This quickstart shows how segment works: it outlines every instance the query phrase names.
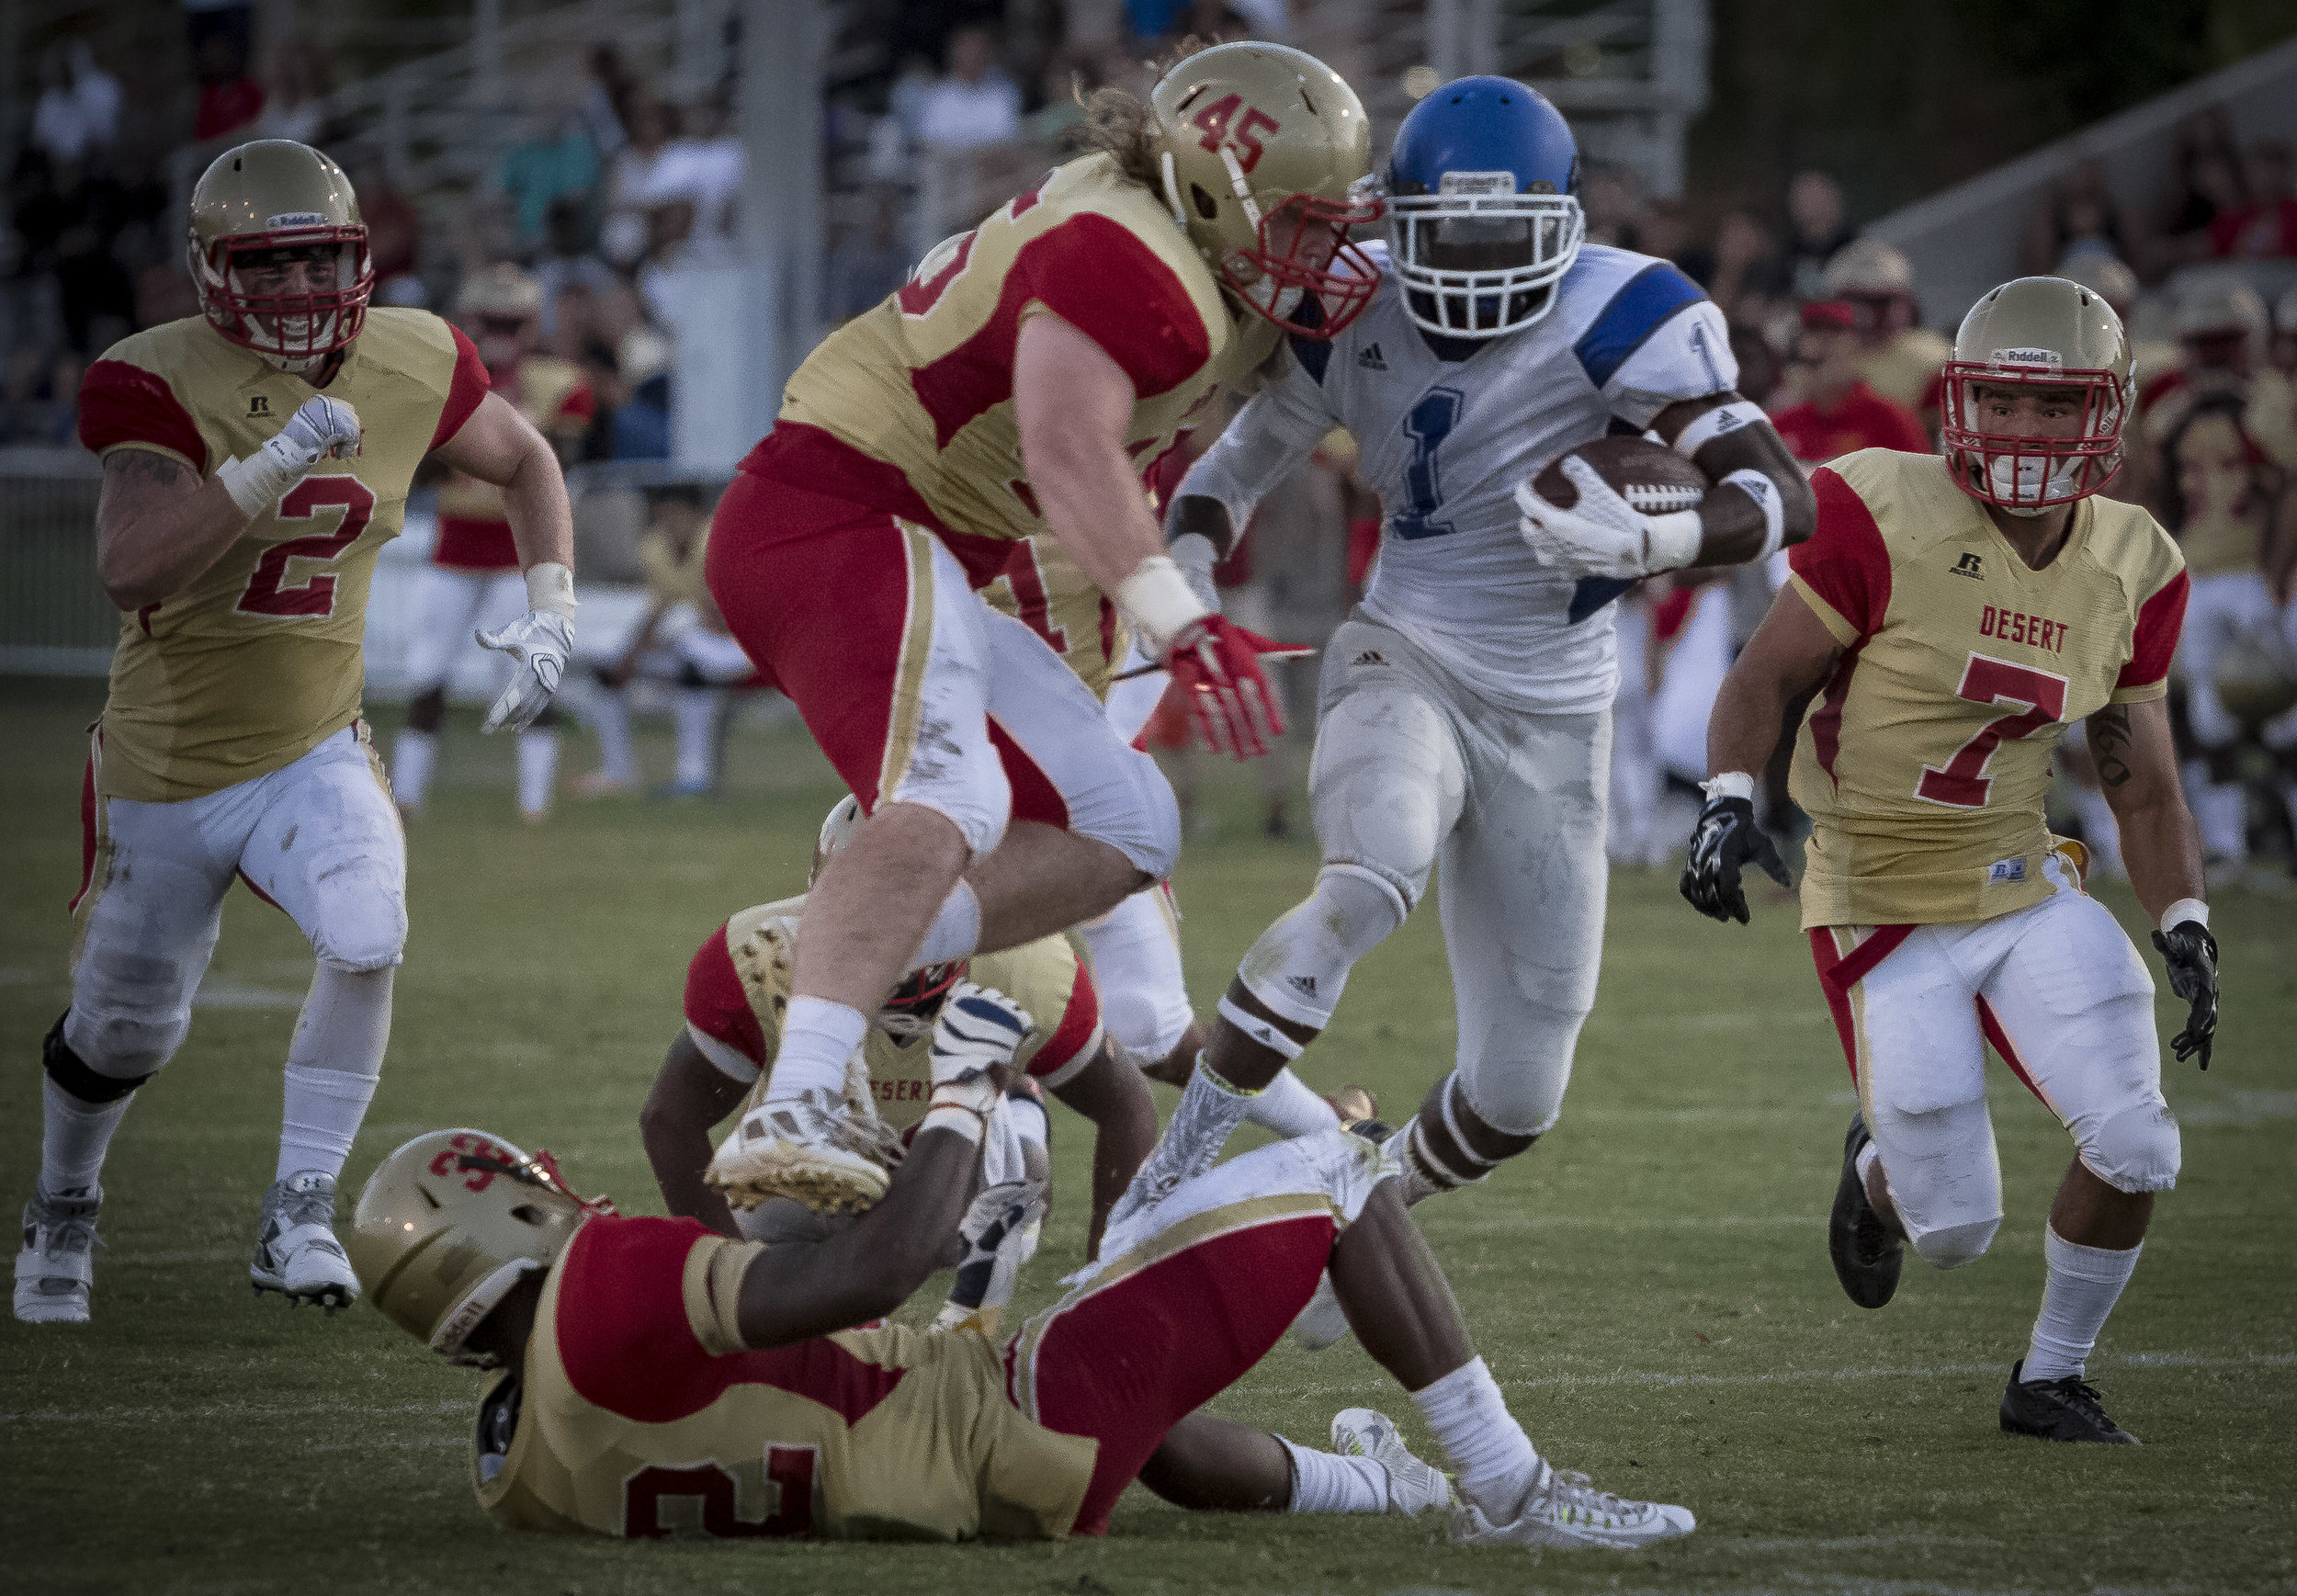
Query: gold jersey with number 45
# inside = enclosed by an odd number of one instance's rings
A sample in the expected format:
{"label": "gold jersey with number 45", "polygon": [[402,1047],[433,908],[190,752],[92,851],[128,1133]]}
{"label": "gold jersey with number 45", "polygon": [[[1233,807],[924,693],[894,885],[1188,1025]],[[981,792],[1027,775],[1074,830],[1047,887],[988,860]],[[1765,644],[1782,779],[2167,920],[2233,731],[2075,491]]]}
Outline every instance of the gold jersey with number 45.
{"label": "gold jersey with number 45", "polygon": [[1817,530],[1790,554],[1793,585],[1845,651],[1797,733],[1790,792],[1814,822],[1801,891],[1804,926],[1976,922],[2023,908],[2052,895],[2042,866],[2053,844],[2042,809],[2062,730],[2109,705],[2162,697],[2189,586],[2178,548],[2144,509],[2092,494],[2076,503],[2063,547],[2042,570],[2030,569],[1939,457],[1871,448],[1848,455],[1814,473]]}
{"label": "gold jersey with number 45", "polygon": [[[422,458],[458,431],[487,392],[486,373],[468,338],[434,315],[411,309],[374,308],[324,392],[354,408],[364,430],[356,457],[324,460],[251,523],[210,567],[181,591],[123,617],[103,720],[102,793],[135,801],[176,801],[202,796],[279,769],[360,717],[366,602],[379,549],[402,530],[408,486]],[[259,448],[319,390],[222,336],[204,318],[187,318],[130,336],[90,367],[81,389],[80,440],[101,457],[123,448],[154,451],[205,477]]]}

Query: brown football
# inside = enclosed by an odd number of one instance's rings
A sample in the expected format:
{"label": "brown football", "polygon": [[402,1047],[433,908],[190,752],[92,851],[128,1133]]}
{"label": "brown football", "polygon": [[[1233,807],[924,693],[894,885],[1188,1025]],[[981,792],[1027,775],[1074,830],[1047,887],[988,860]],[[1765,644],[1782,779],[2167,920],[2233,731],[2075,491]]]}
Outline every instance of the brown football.
{"label": "brown football", "polygon": [[[1663,514],[1694,507],[1711,484],[1705,475],[1692,460],[1673,449],[1635,435],[1599,438],[1566,452],[1582,458],[1634,508],[1646,514]],[[1542,498],[1562,509],[1573,508],[1578,492],[1562,470],[1560,456],[1539,471],[1532,486]]]}

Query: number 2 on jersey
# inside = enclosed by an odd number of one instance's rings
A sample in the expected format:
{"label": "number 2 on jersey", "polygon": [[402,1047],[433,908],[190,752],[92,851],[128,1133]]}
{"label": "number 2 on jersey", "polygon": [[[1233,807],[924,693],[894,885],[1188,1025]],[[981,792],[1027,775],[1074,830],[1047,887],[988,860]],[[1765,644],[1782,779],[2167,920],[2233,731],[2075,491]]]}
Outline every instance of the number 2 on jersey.
{"label": "number 2 on jersey", "polygon": [[1455,427],[1463,404],[1463,396],[1458,391],[1440,387],[1428,391],[1405,417],[1404,427],[1413,445],[1412,457],[1404,472],[1409,506],[1393,519],[1397,537],[1409,541],[1454,532],[1452,523],[1432,519],[1443,504],[1437,458],[1441,445]]}
{"label": "number 2 on jersey", "polygon": [[2006,738],[2022,739],[2062,719],[2069,683],[2066,677],[1982,655],[1971,652],[1956,695],[1963,699],[1985,705],[2006,704],[2022,707],[2016,712],[1992,720],[1963,744],[1942,768],[1926,765],[1915,793],[1918,798],[1946,806],[1970,809],[1982,808],[1987,800],[1992,780],[1983,773],[1999,743]]}
{"label": "number 2 on jersey", "polygon": [[311,520],[324,508],[340,508],[341,518],[335,531],[289,539],[271,546],[265,551],[234,607],[241,614],[293,617],[323,617],[333,615],[337,577],[334,573],[306,572],[299,581],[289,580],[289,560],[334,560],[356,540],[368,525],[376,501],[374,493],[353,475],[309,476],[282,496],[274,516],[280,521]]}

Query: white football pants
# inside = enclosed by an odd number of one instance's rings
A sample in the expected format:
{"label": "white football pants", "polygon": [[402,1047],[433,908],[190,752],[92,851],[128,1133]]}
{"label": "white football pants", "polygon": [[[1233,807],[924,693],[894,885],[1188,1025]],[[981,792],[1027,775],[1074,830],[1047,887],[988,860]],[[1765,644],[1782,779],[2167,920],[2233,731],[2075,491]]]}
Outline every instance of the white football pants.
{"label": "white football pants", "polygon": [[2225,748],[2239,741],[2242,726],[2225,707],[2217,689],[2217,673],[2228,648],[2246,633],[2271,638],[2282,620],[2260,572],[2240,572],[2201,577],[2192,580],[2185,620],[2177,649],[2176,666],[2186,687],[2188,719],[2196,741],[2206,749]]}
{"label": "white football pants", "polygon": [[[476,631],[496,629],[525,616],[528,606],[523,574],[517,570],[490,572],[465,572],[426,564],[418,574],[414,600],[415,620],[404,662],[405,692],[414,697],[447,685],[465,651],[477,651]],[[489,662],[503,661],[501,673],[508,675],[508,656],[488,655]]]}

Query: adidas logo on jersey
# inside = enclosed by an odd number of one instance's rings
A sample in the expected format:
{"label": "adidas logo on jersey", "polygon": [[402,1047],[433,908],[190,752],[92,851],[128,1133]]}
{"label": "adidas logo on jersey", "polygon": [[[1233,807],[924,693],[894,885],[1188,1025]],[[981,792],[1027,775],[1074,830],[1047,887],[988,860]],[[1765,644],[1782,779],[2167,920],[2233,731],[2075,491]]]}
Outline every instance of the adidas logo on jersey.
{"label": "adidas logo on jersey", "polygon": [[1960,556],[1956,563],[1952,569],[1952,573],[1975,579],[1984,580],[1981,555],[1974,551],[1964,551]]}
{"label": "adidas logo on jersey", "polygon": [[1362,368],[1384,372],[1389,369],[1382,353],[1379,344],[1375,341],[1359,352],[1356,364]]}
{"label": "adidas logo on jersey", "polygon": [[1386,663],[1384,655],[1375,650],[1365,650],[1355,656],[1351,662],[1352,666],[1383,665]]}
{"label": "adidas logo on jersey", "polygon": [[1317,984],[1314,976],[1295,976],[1288,979],[1288,983],[1307,997],[1314,998],[1317,994]]}

